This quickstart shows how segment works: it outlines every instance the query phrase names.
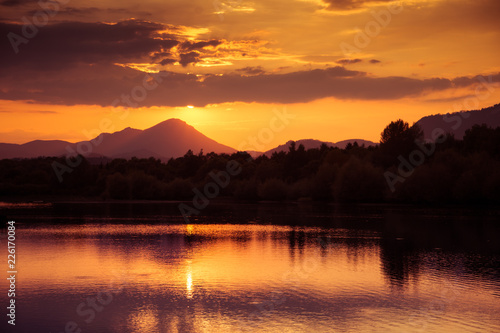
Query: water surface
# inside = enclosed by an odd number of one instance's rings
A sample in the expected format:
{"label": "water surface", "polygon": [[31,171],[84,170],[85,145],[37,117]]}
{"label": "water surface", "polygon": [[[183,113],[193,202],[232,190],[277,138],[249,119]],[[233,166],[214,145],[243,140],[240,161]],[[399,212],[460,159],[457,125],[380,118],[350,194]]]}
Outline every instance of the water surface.
{"label": "water surface", "polygon": [[[499,226],[497,212],[486,210],[429,209],[385,206],[333,206],[308,204],[214,205],[185,225],[174,203],[74,204],[0,206],[1,214],[17,220],[18,283],[16,332],[65,332],[65,327],[83,332],[449,332],[500,332]],[[0,288],[6,290],[8,285],[2,280]],[[2,291],[2,305],[8,302]]]}

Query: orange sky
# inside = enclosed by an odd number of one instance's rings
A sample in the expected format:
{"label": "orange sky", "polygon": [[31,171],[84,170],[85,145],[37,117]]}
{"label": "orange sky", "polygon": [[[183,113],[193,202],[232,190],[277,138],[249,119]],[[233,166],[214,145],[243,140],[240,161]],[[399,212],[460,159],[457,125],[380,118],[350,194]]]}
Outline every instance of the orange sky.
{"label": "orange sky", "polygon": [[[236,148],[250,136],[256,136],[265,128],[269,128],[276,112],[287,112],[294,117],[261,146],[264,151],[290,140],[312,138],[332,142],[353,138],[377,141],[385,125],[398,118],[413,122],[426,115],[491,106],[500,101],[500,65],[498,58],[500,47],[499,2],[495,0],[416,0],[400,1],[350,0],[294,0],[168,1],[142,1],[140,6],[131,1],[63,1],[48,16],[37,2],[17,0],[0,1],[0,45],[0,142],[22,143],[36,139],[85,140],[102,130],[101,119],[111,120],[108,132],[130,127],[144,129],[169,118],[180,118],[216,141]],[[35,33],[23,26],[23,17],[41,24]]]}

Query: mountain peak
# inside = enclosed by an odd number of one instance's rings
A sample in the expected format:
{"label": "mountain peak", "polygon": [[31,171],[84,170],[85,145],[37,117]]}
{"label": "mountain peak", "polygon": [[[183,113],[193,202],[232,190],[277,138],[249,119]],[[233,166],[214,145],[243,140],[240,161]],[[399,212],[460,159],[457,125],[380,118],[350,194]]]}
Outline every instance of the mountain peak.
{"label": "mountain peak", "polygon": [[165,130],[186,130],[189,128],[194,128],[188,124],[184,121],[180,119],[176,118],[171,118],[166,120],[165,120],[151,127],[144,130],[144,131]]}
{"label": "mountain peak", "polygon": [[178,118],[171,118],[164,121],[157,124],[157,125],[166,124],[182,124],[186,125],[188,124],[184,121]]}

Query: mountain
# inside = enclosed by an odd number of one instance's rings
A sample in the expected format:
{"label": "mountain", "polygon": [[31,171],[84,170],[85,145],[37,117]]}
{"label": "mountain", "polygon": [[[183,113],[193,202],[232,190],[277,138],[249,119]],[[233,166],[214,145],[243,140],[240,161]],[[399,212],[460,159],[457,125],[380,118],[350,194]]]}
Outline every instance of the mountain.
{"label": "mountain", "polygon": [[233,148],[220,144],[204,135],[180,119],[170,119],[144,130],[128,128],[114,133],[104,133],[92,140],[73,143],[62,141],[46,141],[38,140],[23,144],[0,144],[0,158],[28,158],[40,156],[60,156],[67,155],[81,147],[92,147],[91,152],[83,155],[95,157],[104,156],[111,158],[127,158],[136,157],[141,158],[154,157],[166,160],[170,158],[183,156],[190,149],[197,154],[202,148],[205,153],[213,152],[218,153],[233,153],[237,151]]}
{"label": "mountain", "polygon": [[[323,143],[330,147],[337,147],[343,149],[348,145],[346,144],[357,142],[360,146],[364,144],[366,146],[373,146],[377,144],[370,141],[359,139],[352,139],[340,141],[336,143],[320,141],[321,140],[307,139],[303,139],[301,140],[295,141],[296,147],[297,148],[302,144],[306,150],[315,148],[319,148]],[[263,153],[264,154],[269,157],[275,152],[284,152],[282,151],[288,152],[291,146],[292,140],[291,140],[286,143]]]}
{"label": "mountain", "polygon": [[68,142],[59,140],[37,140],[22,144],[16,144],[0,143],[0,158],[17,158],[15,157],[31,158],[41,156],[58,156],[66,154],[66,150],[65,150],[68,145],[73,145]]}
{"label": "mountain", "polygon": [[376,143],[371,141],[360,139],[348,139],[350,140],[345,140],[336,142],[334,145],[336,147],[342,149],[344,149],[349,143],[354,144],[354,142],[358,142],[356,143],[360,146],[364,144],[366,147],[370,146],[374,146],[378,144]]}
{"label": "mountain", "polygon": [[428,116],[421,118],[417,123],[423,128],[425,139],[431,139],[433,130],[439,128],[443,129],[445,132],[454,134],[456,139],[463,139],[466,130],[477,124],[486,124],[489,126],[494,128],[500,126],[500,104],[495,105],[481,110],[463,111],[441,115],[442,114]]}
{"label": "mountain", "polygon": [[128,128],[116,133],[105,135],[102,144],[96,146],[93,152],[104,156],[115,157],[129,158],[134,156],[139,157],[149,157],[151,156],[164,159],[183,156],[190,148],[194,153],[198,153],[202,148],[205,153],[213,152],[218,153],[232,153],[237,151],[233,148],[220,144],[204,135],[182,120],[176,119],[169,119],[143,131]]}

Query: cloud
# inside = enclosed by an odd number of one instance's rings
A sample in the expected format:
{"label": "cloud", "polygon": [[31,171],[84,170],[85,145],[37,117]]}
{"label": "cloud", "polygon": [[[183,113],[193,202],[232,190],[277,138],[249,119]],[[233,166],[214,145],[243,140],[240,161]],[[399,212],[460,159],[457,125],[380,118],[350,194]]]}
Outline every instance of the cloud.
{"label": "cloud", "polygon": [[175,59],[169,58],[165,58],[163,59],[158,63],[164,66],[176,63],[178,61]]}
{"label": "cloud", "polygon": [[[82,17],[80,16],[94,15],[105,9],[101,9],[96,7],[80,7],[82,8],[74,7],[66,7],[62,8],[57,9],[57,15],[79,16]],[[27,14],[31,16],[35,15],[39,10],[40,12],[40,8],[36,8],[27,12]]]}
{"label": "cloud", "polygon": [[236,69],[236,71],[244,74],[251,75],[258,75],[266,73],[262,66],[258,66],[254,67],[248,66],[250,67],[239,68],[241,69]]}
{"label": "cloud", "polygon": [[372,64],[376,64],[381,63],[381,61],[376,59],[371,59],[369,62]]}
{"label": "cloud", "polygon": [[8,7],[14,7],[37,2],[37,0],[5,0],[0,2],[0,5]]}
{"label": "cloud", "polygon": [[362,59],[340,59],[335,62],[342,65],[351,64],[359,63],[363,61]]}
{"label": "cloud", "polygon": [[366,4],[370,4],[385,3],[394,2],[394,0],[322,0],[326,5],[327,3],[327,9],[332,10],[350,10],[355,9],[362,8],[366,6]]}
{"label": "cloud", "polygon": [[[20,43],[18,47],[20,52],[16,54],[8,38],[0,38],[0,76],[9,71],[24,71],[28,69],[39,71],[52,71],[63,70],[83,64],[94,64],[101,63],[126,65],[136,63],[143,63],[168,65],[178,62],[184,67],[202,61],[207,57],[208,63],[216,64],[216,58],[219,64],[227,64],[226,58],[242,57],[255,58],[261,54],[273,55],[273,51],[266,48],[267,41],[253,40],[244,40],[228,41],[221,39],[200,40],[193,37],[193,29],[189,27],[169,25],[141,20],[130,19],[113,23],[89,22],[60,22],[48,25],[39,29],[37,34],[26,43]],[[0,22],[0,36],[7,36],[12,33],[22,37],[23,25],[10,23]]]}
{"label": "cloud", "polygon": [[215,47],[221,44],[224,41],[212,39],[214,40],[204,41],[194,42],[190,41],[186,41],[184,42],[180,45],[181,49],[188,51],[198,50],[209,46]]}
{"label": "cloud", "polygon": [[[150,54],[156,52],[162,52],[170,49],[180,43],[178,40],[159,37],[157,32],[165,28],[164,25],[147,21],[127,20],[112,24],[104,23],[63,22],[45,26],[26,44],[20,44],[18,55],[14,51],[7,37],[0,40],[0,68],[34,68],[38,70],[55,70],[67,68],[79,63],[97,63],[101,62],[110,64],[118,62],[135,62],[151,60]],[[0,35],[5,36],[12,32],[22,37],[22,25],[16,24],[0,23]]]}
{"label": "cloud", "polygon": [[191,51],[193,52],[185,53],[180,55],[180,59],[179,63],[184,67],[191,63],[195,63],[199,61],[200,59],[200,53],[195,51]]}
{"label": "cloud", "polygon": [[[153,13],[146,11],[142,11],[132,10],[125,8],[110,8],[88,7],[68,7],[64,6],[57,11],[57,16],[79,17],[77,18],[88,17],[95,18],[95,16],[103,14],[113,16],[119,15],[127,18],[132,17],[151,17]],[[40,12],[40,7],[29,11],[26,13],[30,16],[35,15],[39,10]]]}
{"label": "cloud", "polygon": [[[347,100],[393,100],[408,97],[416,97],[462,87],[472,87],[479,83],[479,77],[459,77],[454,79],[438,78],[420,79],[396,76],[374,77],[365,72],[349,70],[343,67],[338,66],[324,69],[307,70],[281,74],[273,73],[265,73],[258,75],[246,75],[241,70],[231,74],[217,75],[205,75],[202,81],[196,74],[189,74],[166,72],[161,73],[161,84],[147,92],[147,96],[131,107],[165,106],[169,107],[190,105],[203,106],[227,102],[294,103],[302,103],[329,97]],[[135,88],[143,86],[149,75],[131,68],[98,64],[96,65],[83,65],[64,72],[51,75],[38,75],[35,79],[30,75],[19,75],[13,74],[0,77],[0,99],[11,100],[29,100],[39,103],[71,105],[79,104],[109,106],[118,99],[123,106],[123,97],[131,96]],[[496,74],[490,79],[494,82],[500,82],[500,74]],[[253,71],[250,67],[244,71]],[[185,59],[186,63],[192,60]]]}

